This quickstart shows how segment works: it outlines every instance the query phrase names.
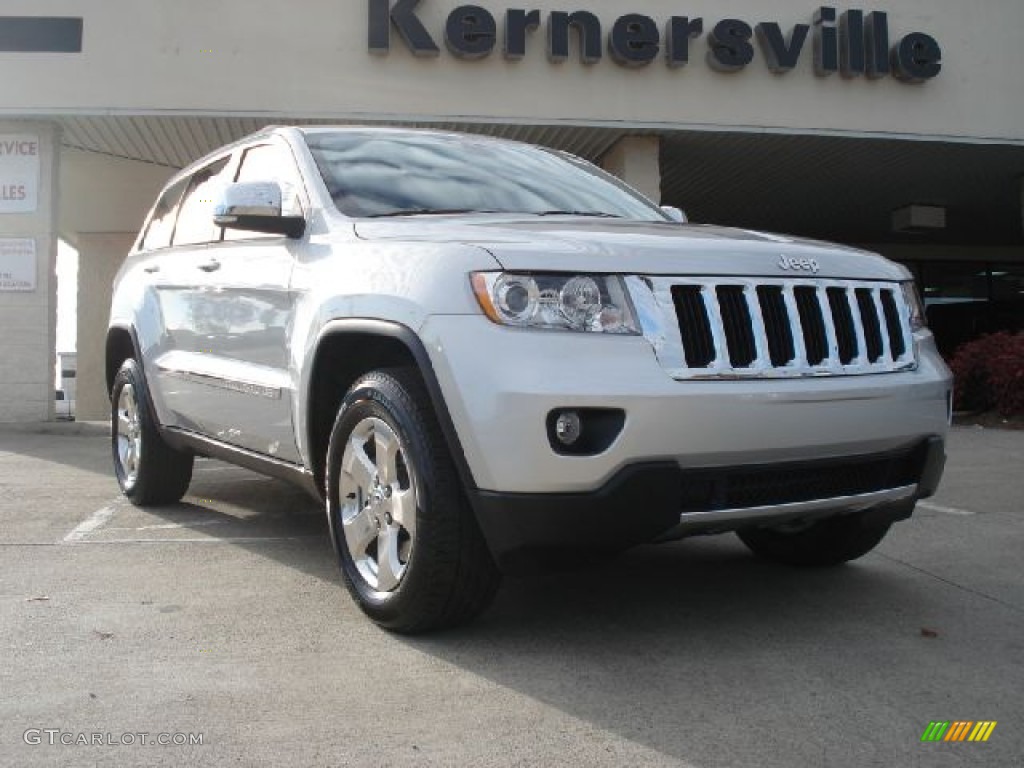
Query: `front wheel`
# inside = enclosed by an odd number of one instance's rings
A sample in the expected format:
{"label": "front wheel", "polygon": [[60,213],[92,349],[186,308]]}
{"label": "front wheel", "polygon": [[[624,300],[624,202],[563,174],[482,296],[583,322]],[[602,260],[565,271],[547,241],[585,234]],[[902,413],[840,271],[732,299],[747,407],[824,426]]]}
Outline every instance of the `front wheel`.
{"label": "front wheel", "polygon": [[859,512],[808,523],[791,523],[772,528],[753,528],[736,531],[739,538],[757,555],[766,559],[797,566],[822,567],[835,566],[858,558],[868,553],[883,539],[890,527],[890,523],[879,523],[871,521],[864,512]]}
{"label": "front wheel", "polygon": [[329,441],[326,481],[327,513],[332,536],[346,586],[365,614],[386,629],[410,634],[464,623],[483,611],[493,598],[500,577],[472,513],[466,503],[454,464],[417,371],[403,368],[377,371],[363,376],[352,386],[341,404]]}
{"label": "front wheel", "polygon": [[115,473],[123,494],[136,506],[156,506],[175,503],[183,497],[190,484],[193,467],[193,454],[175,450],[164,441],[153,417],[145,382],[138,364],[134,359],[127,359],[116,375],[111,394],[112,416],[112,450]]}

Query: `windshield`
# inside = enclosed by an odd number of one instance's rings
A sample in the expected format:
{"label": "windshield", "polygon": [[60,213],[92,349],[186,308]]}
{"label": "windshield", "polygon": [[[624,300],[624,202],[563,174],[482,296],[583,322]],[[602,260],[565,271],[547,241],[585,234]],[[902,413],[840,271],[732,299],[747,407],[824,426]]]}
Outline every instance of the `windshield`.
{"label": "windshield", "polygon": [[567,214],[622,218],[647,221],[667,221],[667,217],[657,208],[613,177],[589,163],[566,154],[525,144],[476,139],[466,136],[347,131],[310,133],[305,137],[337,209],[351,217],[372,217],[473,212],[518,213],[541,215]]}

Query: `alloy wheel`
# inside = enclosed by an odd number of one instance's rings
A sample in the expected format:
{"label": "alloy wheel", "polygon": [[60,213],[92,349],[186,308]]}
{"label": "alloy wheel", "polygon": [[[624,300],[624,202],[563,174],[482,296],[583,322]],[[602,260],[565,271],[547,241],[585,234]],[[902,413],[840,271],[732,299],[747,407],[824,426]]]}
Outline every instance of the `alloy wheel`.
{"label": "alloy wheel", "polygon": [[380,418],[368,417],[357,423],[345,444],[339,475],[340,518],[348,552],[360,575],[371,588],[378,592],[392,592],[398,588],[408,568],[416,537],[417,497],[414,474],[404,446],[395,431]]}

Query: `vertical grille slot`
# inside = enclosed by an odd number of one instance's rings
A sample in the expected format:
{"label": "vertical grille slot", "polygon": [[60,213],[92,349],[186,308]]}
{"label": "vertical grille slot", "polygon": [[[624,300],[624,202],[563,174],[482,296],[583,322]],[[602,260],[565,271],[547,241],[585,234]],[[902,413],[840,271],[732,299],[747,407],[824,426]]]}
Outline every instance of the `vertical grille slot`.
{"label": "vertical grille slot", "polygon": [[903,371],[916,366],[916,351],[912,345],[909,312],[902,292],[895,281],[809,277],[800,275],[787,278],[766,276],[754,279],[735,276],[643,277],[642,284],[654,294],[642,294],[637,301],[648,302],[653,298],[657,306],[641,306],[641,317],[660,311],[665,320],[678,324],[678,337],[675,328],[652,326],[650,338],[659,361],[674,379],[734,378],[738,379],[843,376]]}
{"label": "vertical grille slot", "polygon": [[837,338],[840,361],[843,365],[849,365],[857,356],[859,351],[853,315],[846,289],[835,287],[827,288],[827,294]]}
{"label": "vertical grille slot", "polygon": [[723,285],[716,288],[716,295],[718,300],[728,347],[730,363],[733,368],[748,368],[757,357],[757,353],[753,330],[751,313],[742,286]]}
{"label": "vertical grille slot", "polygon": [[828,356],[828,345],[826,328],[816,288],[811,286],[799,286],[794,289],[794,293],[800,317],[808,364],[812,366],[820,365]]}
{"label": "vertical grille slot", "polygon": [[900,315],[893,292],[889,290],[881,290],[881,298],[888,334],[892,360],[897,360],[905,354],[906,348],[900,320]]}
{"label": "vertical grille slot", "polygon": [[691,368],[707,368],[716,358],[715,345],[710,323],[702,294],[701,286],[692,285],[672,286],[672,295],[676,310],[687,366]]}
{"label": "vertical grille slot", "polygon": [[876,309],[871,290],[866,288],[859,288],[855,291],[867,348],[868,362],[875,363],[882,357],[883,346],[880,321]]}
{"label": "vertical grille slot", "polygon": [[795,356],[793,333],[781,286],[761,285],[756,288],[768,342],[770,360],[773,367],[781,367],[790,363]]}

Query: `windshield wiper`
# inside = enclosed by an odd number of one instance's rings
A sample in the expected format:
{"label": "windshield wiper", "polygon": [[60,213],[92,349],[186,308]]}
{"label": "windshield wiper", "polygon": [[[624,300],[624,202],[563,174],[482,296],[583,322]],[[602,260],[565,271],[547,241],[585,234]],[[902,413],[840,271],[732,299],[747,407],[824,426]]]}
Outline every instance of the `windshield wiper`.
{"label": "windshield wiper", "polygon": [[534,215],[541,216],[565,215],[585,217],[612,218],[625,218],[622,216],[605,212],[595,211],[567,210],[548,210],[546,211],[529,212]]}
{"label": "windshield wiper", "polygon": [[402,210],[386,213],[369,215],[367,218],[401,217],[419,215],[446,215],[476,213],[498,213],[500,211],[480,209],[414,209]]}

